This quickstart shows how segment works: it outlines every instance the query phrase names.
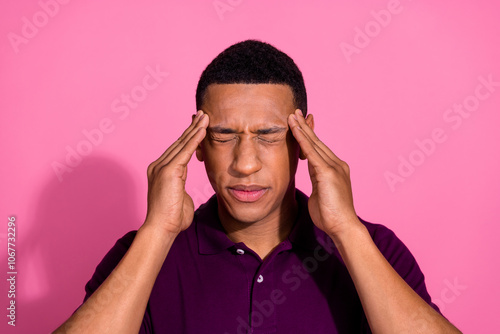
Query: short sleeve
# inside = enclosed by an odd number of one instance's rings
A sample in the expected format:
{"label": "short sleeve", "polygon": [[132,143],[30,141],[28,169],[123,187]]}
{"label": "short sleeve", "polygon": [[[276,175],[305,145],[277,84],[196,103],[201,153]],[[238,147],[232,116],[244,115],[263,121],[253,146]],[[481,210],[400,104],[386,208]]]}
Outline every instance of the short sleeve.
{"label": "short sleeve", "polygon": [[375,243],[383,255],[396,271],[417,294],[432,307],[441,314],[438,306],[434,304],[427,290],[425,282],[425,278],[416,260],[404,243],[397,237],[393,231],[383,225],[375,224],[371,224],[368,227]]}
{"label": "short sleeve", "polygon": [[[84,302],[92,295],[111,273],[121,260],[130,247],[136,235],[137,231],[131,231],[118,240],[97,266],[95,271],[91,278],[87,283],[85,287],[85,291],[86,293],[83,302]],[[151,333],[149,310],[149,302],[144,317],[139,333],[144,334]]]}
{"label": "short sleeve", "polygon": [[84,298],[84,302],[90,297],[105,280],[119,263],[129,248],[136,235],[136,231],[131,231],[126,234],[116,242],[114,246],[110,250],[104,257],[98,265],[93,275],[86,285],[85,290],[86,294]]}

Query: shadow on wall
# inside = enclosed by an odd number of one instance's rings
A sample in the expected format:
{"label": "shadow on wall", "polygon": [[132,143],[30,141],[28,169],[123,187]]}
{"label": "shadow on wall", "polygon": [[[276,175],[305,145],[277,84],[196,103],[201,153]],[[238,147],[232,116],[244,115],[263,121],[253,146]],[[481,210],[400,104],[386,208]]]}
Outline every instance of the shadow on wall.
{"label": "shadow on wall", "polygon": [[23,259],[29,259],[30,273],[23,274],[27,287],[38,287],[39,293],[27,291],[23,294],[26,300],[19,298],[19,318],[24,318],[18,325],[33,326],[22,332],[51,332],[61,324],[81,303],[84,297],[84,286],[92,275],[98,263],[119,238],[129,231],[139,228],[144,217],[137,211],[135,187],[129,174],[123,167],[108,158],[93,156],[83,161],[81,165],[60,183],[56,177],[52,178],[41,192],[35,218],[36,222],[27,237],[23,237]]}

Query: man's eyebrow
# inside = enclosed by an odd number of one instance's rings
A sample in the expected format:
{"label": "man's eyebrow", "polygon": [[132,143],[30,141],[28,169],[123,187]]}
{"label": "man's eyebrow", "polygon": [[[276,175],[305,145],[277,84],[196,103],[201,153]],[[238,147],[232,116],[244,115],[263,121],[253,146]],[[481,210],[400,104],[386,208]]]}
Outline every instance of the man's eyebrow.
{"label": "man's eyebrow", "polygon": [[220,126],[209,126],[207,130],[213,133],[226,134],[232,134],[237,133],[237,131],[233,129]]}
{"label": "man's eyebrow", "polygon": [[[277,126],[273,126],[269,128],[267,128],[259,129],[255,131],[252,131],[252,133],[263,135],[268,134],[281,133],[279,132],[287,131],[288,129],[284,127]],[[220,126],[210,126],[212,127],[208,127],[208,131],[213,132],[211,133],[226,134],[233,134],[238,133],[238,131],[234,129]]]}
{"label": "man's eyebrow", "polygon": [[271,134],[283,132],[288,130],[284,127],[274,126],[274,127],[262,129],[259,129],[253,133],[265,135],[266,134]]}

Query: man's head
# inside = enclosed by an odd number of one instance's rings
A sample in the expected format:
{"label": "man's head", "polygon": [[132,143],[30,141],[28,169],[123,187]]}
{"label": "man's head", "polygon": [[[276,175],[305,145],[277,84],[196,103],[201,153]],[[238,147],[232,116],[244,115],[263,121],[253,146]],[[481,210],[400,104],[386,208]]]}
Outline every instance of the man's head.
{"label": "man's head", "polygon": [[[295,184],[294,179],[299,156],[299,147],[288,126],[288,116],[297,109],[306,108],[305,90],[301,73],[291,58],[268,44],[255,41],[246,41],[229,47],[213,60],[201,76],[197,92],[197,107],[205,112],[210,118],[206,136],[196,151],[197,158],[204,162],[208,177],[217,195],[220,214],[242,223],[264,222],[273,219],[279,219],[295,202],[294,196]],[[312,118],[308,117],[308,123],[312,124]]]}
{"label": "man's head", "polygon": [[267,43],[254,40],[248,40],[234,44],[223,51],[207,66],[203,72],[198,83],[196,94],[196,104],[197,110],[201,110],[205,97],[207,88],[212,84],[282,84],[290,86],[293,94],[294,106],[299,109],[306,115],[307,111],[307,98],[305,86],[302,74],[293,60],[286,54]]}

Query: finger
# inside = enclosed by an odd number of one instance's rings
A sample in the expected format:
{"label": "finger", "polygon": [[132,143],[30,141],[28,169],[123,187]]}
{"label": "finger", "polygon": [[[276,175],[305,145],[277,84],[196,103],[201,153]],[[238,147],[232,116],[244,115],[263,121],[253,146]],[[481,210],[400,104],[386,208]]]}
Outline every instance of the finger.
{"label": "finger", "polygon": [[340,163],[339,163],[334,160],[321,149],[307,134],[301,127],[297,119],[296,115],[293,114],[289,116],[288,121],[293,134],[300,146],[303,154],[308,161],[309,167],[318,168],[324,168],[325,165],[332,168],[343,175],[350,184],[350,170],[348,164],[337,158]]}
{"label": "finger", "polygon": [[[350,174],[350,168],[348,164],[344,161],[339,158],[330,148],[319,139],[313,130],[308,124],[304,118],[300,110],[296,110],[296,114],[299,125],[303,125],[303,129],[306,134],[313,142],[315,146],[319,147],[318,151],[323,152],[329,157],[325,160],[330,161],[333,166],[340,167],[348,177]],[[307,117],[313,117],[311,114]],[[313,122],[312,118],[310,121]]]}
{"label": "finger", "polygon": [[190,141],[193,136],[195,136],[200,128],[204,128],[205,130],[208,125],[208,115],[204,114],[205,115],[202,115],[199,122],[195,128],[191,130],[188,134],[178,141],[177,145],[172,148],[168,154],[164,157],[163,161],[160,162],[160,164],[168,163],[179,151],[183,149],[187,142]]}
{"label": "finger", "polygon": [[200,126],[200,121],[202,117],[204,114],[202,110],[198,110],[197,114],[193,115],[192,121],[190,125],[188,126],[177,140],[169,146],[165,152],[158,158],[152,164],[156,164],[163,160],[165,157],[169,155],[171,151],[175,149],[185,138],[191,136],[194,131],[195,133],[196,129],[196,128]]}
{"label": "finger", "polygon": [[[315,141],[314,138],[311,138],[311,135],[306,132],[301,126],[298,121],[296,115],[292,115],[291,125],[292,124],[297,123],[296,125],[298,130],[300,130],[301,131],[297,134],[300,136],[301,134],[309,144],[328,164],[335,164],[335,163],[323,149],[322,147],[318,145],[318,141]],[[302,153],[305,154],[304,150],[302,150]]]}
{"label": "finger", "polygon": [[[206,133],[206,128],[209,122],[208,115],[205,114],[201,116],[197,126],[184,136],[170,151],[158,165],[163,165],[167,164],[181,151],[186,149],[186,145],[190,144],[192,146],[191,141],[195,138],[197,145],[202,141]],[[202,135],[198,132],[202,129]],[[195,149],[198,146],[194,146],[193,153]]]}
{"label": "finger", "polygon": [[297,121],[302,129],[310,140],[316,145],[332,160],[338,165],[342,165],[344,162],[333,153],[333,151],[320,140],[315,133],[309,126],[305,120],[301,111],[298,108],[295,113]]}
{"label": "finger", "polygon": [[160,174],[162,169],[167,167],[174,173],[173,176],[180,177],[184,180],[186,179],[187,170],[187,166],[194,152],[199,144],[203,139],[206,133],[206,128],[201,127],[186,141],[185,145],[183,145],[181,149],[173,151],[161,162],[152,168],[148,177],[149,179],[153,179],[155,176]]}
{"label": "finger", "polygon": [[188,136],[189,136],[199,123],[200,119],[203,114],[203,110],[199,110],[195,116],[194,116],[190,125],[185,130],[179,138],[155,161],[160,161],[164,159],[178,144]]}
{"label": "finger", "polygon": [[165,164],[160,165],[160,169],[161,168],[166,165],[176,165],[182,168],[182,172],[183,172],[182,176],[185,181],[187,170],[187,165],[192,157],[193,154],[198,146],[201,142],[205,136],[206,132],[206,128],[200,127],[193,135],[190,139],[186,141],[185,145],[179,150],[177,152],[173,151],[171,159]]}
{"label": "finger", "polygon": [[[302,129],[303,129],[308,138],[316,145],[322,149],[331,159],[336,161],[340,160],[317,136],[313,130],[308,124],[302,113],[298,108],[295,112],[296,117],[297,121]],[[312,118],[312,115],[307,116]]]}
{"label": "finger", "polygon": [[295,118],[293,114],[288,117],[288,119],[291,130],[301,149],[306,158],[314,167],[324,166],[324,164],[330,164],[326,161],[330,160],[326,154],[317,146],[314,143],[307,135],[301,127],[297,120]]}
{"label": "finger", "polygon": [[[305,131],[304,130],[299,123],[299,128],[302,129],[303,133],[310,143],[316,150],[327,163],[331,165],[333,164],[336,165],[336,162],[325,152],[324,147],[321,146],[319,140],[317,140]],[[310,114],[309,117],[313,117]]]}
{"label": "finger", "polygon": [[[208,116],[201,111],[194,117],[194,118],[192,123],[176,141],[156,160],[148,166],[148,175],[152,170],[169,162],[186,144],[190,140],[195,136],[200,128],[206,128],[208,125]],[[201,139],[202,140],[204,136],[204,133]]]}

